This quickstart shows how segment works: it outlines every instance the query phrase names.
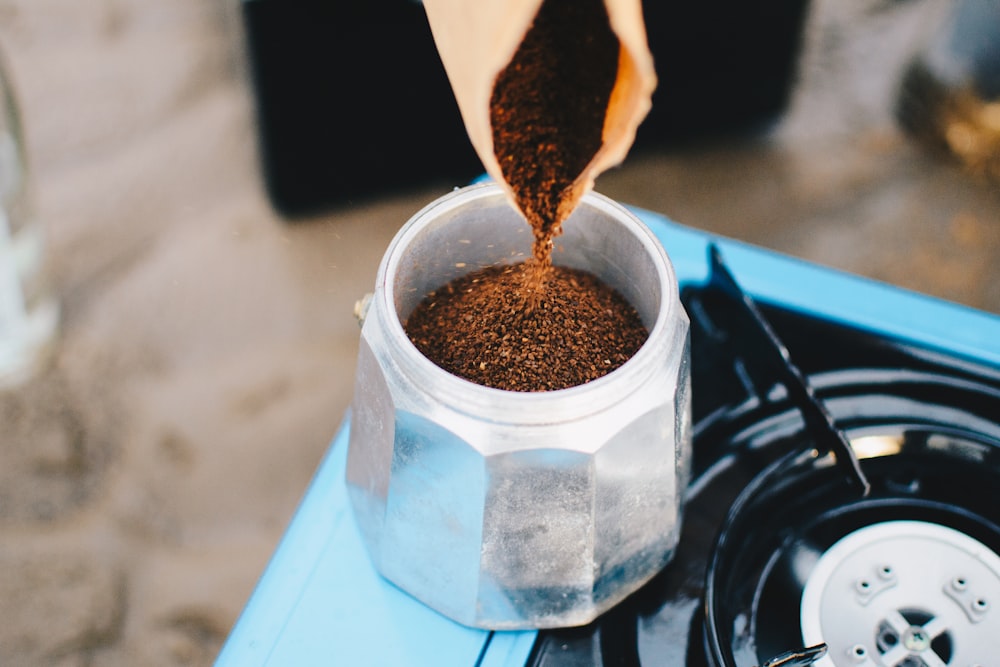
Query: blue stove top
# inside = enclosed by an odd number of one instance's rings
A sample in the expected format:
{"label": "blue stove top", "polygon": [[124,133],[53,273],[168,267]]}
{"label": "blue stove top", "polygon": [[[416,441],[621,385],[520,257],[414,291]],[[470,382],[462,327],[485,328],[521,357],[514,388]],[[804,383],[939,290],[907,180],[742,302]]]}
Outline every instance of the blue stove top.
{"label": "blue stove top", "polygon": [[[494,632],[463,627],[434,612],[381,578],[370,563],[350,510],[344,478],[350,416],[346,416],[289,527],[215,663],[220,667],[340,665],[467,667],[511,667],[525,665],[536,641],[536,632]],[[1000,368],[1000,317],[850,275],[679,225],[653,212],[633,210],[660,239],[672,261],[681,287],[702,285],[709,277],[708,245],[716,244],[745,291],[758,301],[844,325],[925,350]]]}

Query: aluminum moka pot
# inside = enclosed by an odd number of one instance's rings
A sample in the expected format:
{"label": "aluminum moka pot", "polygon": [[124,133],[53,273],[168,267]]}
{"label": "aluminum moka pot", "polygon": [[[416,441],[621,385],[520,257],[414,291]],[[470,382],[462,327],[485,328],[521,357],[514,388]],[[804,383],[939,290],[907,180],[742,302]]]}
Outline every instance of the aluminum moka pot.
{"label": "aluminum moka pot", "polygon": [[690,451],[689,321],[681,305],[673,268],[655,236],[627,209],[593,192],[584,197],[556,240],[553,262],[592,272],[632,302],[651,334],[632,359],[607,375],[583,385],[547,392],[513,392],[479,385],[446,372],[421,354],[406,336],[402,323],[427,293],[476,268],[530,257],[533,232],[494,183],[456,190],[422,209],[400,229],[381,261],[374,293],[363,319],[350,430],[346,479],[355,516],[373,564],[384,577],[437,611],[464,625],[493,629],[549,628],[586,624],[636,590],[668,563],[678,542]]}

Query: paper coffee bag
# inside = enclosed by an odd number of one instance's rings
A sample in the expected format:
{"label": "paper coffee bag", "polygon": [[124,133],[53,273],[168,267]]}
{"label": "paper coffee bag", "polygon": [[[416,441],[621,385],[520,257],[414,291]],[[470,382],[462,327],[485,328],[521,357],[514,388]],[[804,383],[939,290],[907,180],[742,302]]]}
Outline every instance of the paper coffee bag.
{"label": "paper coffee bag", "polygon": [[512,201],[536,231],[536,242],[549,242],[601,172],[621,162],[632,145],[638,125],[649,111],[656,78],[647,42],[640,0],[423,0],[434,38],[459,106],[470,139],[489,176],[505,187]]}

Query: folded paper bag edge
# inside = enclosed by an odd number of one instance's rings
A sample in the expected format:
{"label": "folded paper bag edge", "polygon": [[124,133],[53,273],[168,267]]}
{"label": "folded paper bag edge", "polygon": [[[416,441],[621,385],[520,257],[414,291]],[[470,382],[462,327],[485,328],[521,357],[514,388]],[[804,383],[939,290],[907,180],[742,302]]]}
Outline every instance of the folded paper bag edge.
{"label": "folded paper bag edge", "polygon": [[423,0],[433,37],[456,99],[469,138],[487,173],[508,191],[508,196],[512,196],[494,152],[490,119],[490,101],[495,81],[500,72],[509,64],[542,3],[542,0]]}

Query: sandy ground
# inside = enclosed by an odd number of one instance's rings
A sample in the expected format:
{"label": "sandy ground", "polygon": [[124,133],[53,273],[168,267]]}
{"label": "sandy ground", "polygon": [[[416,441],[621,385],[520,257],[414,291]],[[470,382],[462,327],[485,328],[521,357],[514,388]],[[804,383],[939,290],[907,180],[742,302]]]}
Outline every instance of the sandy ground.
{"label": "sandy ground", "polygon": [[[53,273],[63,307],[62,336],[52,367],[28,385],[0,396],[0,665],[210,665],[265,565],[349,403],[358,331],[351,310],[356,299],[370,289],[379,258],[393,233],[417,209],[447,190],[441,187],[344,207],[325,216],[289,226],[272,212],[259,182],[252,103],[242,56],[242,37],[236,0],[0,0],[0,38],[21,96],[34,172],[39,218],[49,234]],[[598,180],[598,189],[624,202],[663,212],[679,221],[994,312],[1000,311],[1000,192],[956,166],[930,157],[899,134],[884,109],[905,48],[891,49],[878,58],[841,40],[837,49],[814,52],[789,115],[768,139],[712,146],[664,155],[641,155]],[[863,44],[903,44],[915,29],[902,10],[884,10],[852,35]],[[856,21],[841,4],[818,2],[812,29],[819,35],[839,21]]]}

